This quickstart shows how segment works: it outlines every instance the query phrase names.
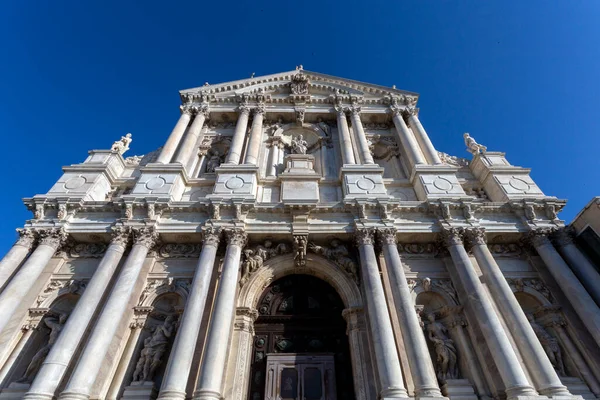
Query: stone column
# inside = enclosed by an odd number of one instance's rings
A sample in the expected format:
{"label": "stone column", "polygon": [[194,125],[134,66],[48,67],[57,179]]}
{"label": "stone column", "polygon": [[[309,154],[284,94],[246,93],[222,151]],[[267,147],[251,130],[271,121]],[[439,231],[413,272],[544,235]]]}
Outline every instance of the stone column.
{"label": "stone column", "polygon": [[[209,115],[208,105],[205,104],[196,109],[196,115],[187,133],[179,147],[179,151],[174,161],[186,166],[189,165],[191,157],[196,155],[196,144],[206,119]],[[189,175],[192,172],[190,168]]]}
{"label": "stone column", "polygon": [[268,164],[267,169],[267,177],[277,177],[277,165],[279,161],[279,151],[280,137],[272,137],[270,141],[270,148]]}
{"label": "stone column", "polygon": [[361,119],[360,117],[361,107],[353,106],[351,109],[352,124],[356,139],[362,159],[362,164],[375,164],[369,148],[369,145],[363,128]]}
{"label": "stone column", "polygon": [[373,348],[376,361],[379,381],[381,390],[379,398],[407,398],[408,395],[404,385],[400,363],[395,342],[390,318],[373,244],[373,229],[356,229],[356,240],[360,255],[361,273],[370,327]]}
{"label": "stone column", "polygon": [[[239,343],[237,350],[236,358],[234,367],[235,373],[233,374],[232,391],[231,395],[233,400],[240,400],[244,399],[247,393],[250,376],[250,370],[254,333],[254,322],[258,316],[258,310],[243,307],[245,308],[237,308],[234,324],[234,343]],[[227,367],[231,370],[233,368]]]}
{"label": "stone column", "polygon": [[197,265],[189,294],[177,334],[168,361],[158,398],[165,400],[186,399],[186,388],[200,329],[213,272],[216,255],[220,239],[220,228],[209,227],[204,231],[203,246]]}
{"label": "stone column", "polygon": [[383,253],[390,281],[395,308],[399,319],[401,331],[415,387],[415,394],[417,398],[436,397],[443,397],[439,387],[435,371],[424,335],[415,308],[398,250],[396,238],[396,230],[392,228],[384,228],[377,231],[379,243]]}
{"label": "stone column", "polygon": [[251,130],[247,151],[244,162],[246,164],[258,165],[258,160],[259,152],[261,145],[263,123],[263,119],[265,112],[264,106],[259,106],[254,109],[254,115]]}
{"label": "stone column", "polygon": [[347,327],[346,332],[348,336],[351,352],[352,365],[355,389],[356,400],[366,400],[370,398],[369,394],[370,390],[368,386],[370,382],[368,370],[368,363],[366,357],[369,351],[368,346],[364,339],[363,335],[366,334],[364,320],[364,312],[362,308],[356,307],[343,310],[342,315],[347,323]]}
{"label": "stone column", "polygon": [[583,285],[587,290],[598,306],[600,306],[600,275],[596,269],[581,251],[577,247],[574,243],[571,228],[564,228],[555,233],[555,241],[559,251],[563,256],[571,267],[573,271]]}
{"label": "stone column", "polygon": [[0,289],[4,286],[31,250],[32,247],[35,240],[34,232],[29,229],[18,229],[19,238],[13,246],[0,262]]}
{"label": "stone column", "polygon": [[228,348],[231,337],[231,331],[235,309],[236,294],[241,256],[241,252],[247,241],[247,236],[242,229],[227,229],[226,234],[228,243],[222,272],[218,286],[205,346],[205,353],[203,357],[200,374],[193,399],[221,400],[222,396],[221,390],[225,369]]}
{"label": "stone column", "polygon": [[54,254],[66,241],[67,235],[62,228],[52,228],[39,231],[39,243],[34,251],[0,294],[0,327],[0,333],[5,328],[19,305],[24,298],[35,283]]}
{"label": "stone column", "polygon": [[407,115],[408,122],[417,140],[418,141],[427,161],[431,164],[437,165],[442,164],[442,162],[428,135],[424,129],[418,117],[418,109],[413,107],[405,109],[406,117]]}
{"label": "stone column", "polygon": [[159,156],[155,162],[164,164],[170,163],[173,156],[178,146],[180,141],[183,136],[191,118],[192,106],[188,104],[180,106],[181,115],[176,125],[173,129]]}
{"label": "stone column", "polygon": [[574,274],[553,246],[548,237],[550,231],[545,229],[540,229],[530,232],[529,239],[544,262],[550,273],[561,288],[563,292],[598,345],[600,346],[600,310],[593,299]]}
{"label": "stone column", "polygon": [[356,163],[352,146],[348,124],[346,117],[346,110],[341,106],[336,106],[337,122],[339,138],[340,141],[343,165],[352,164],[356,164]]}
{"label": "stone column", "polygon": [[392,118],[401,144],[405,150],[411,164],[427,164],[423,156],[413,133],[406,124],[402,116],[402,109],[396,106],[391,106],[391,110],[393,114]]}
{"label": "stone column", "polygon": [[448,228],[443,230],[442,234],[455,266],[455,271],[464,290],[467,294],[471,309],[476,319],[500,374],[508,399],[516,399],[520,396],[537,396],[536,392],[528,381],[524,371],[503,327],[491,304],[475,270],[463,245],[462,230],[455,228]]}
{"label": "stone column", "polygon": [[46,399],[50,400],[54,398],[55,391],[62,380],[73,355],[76,351],[79,344],[109,284],[126,248],[130,235],[130,229],[126,227],[115,227],[113,239],[86,288],[52,348],[44,361],[31,386],[24,398],[41,400]]}
{"label": "stone column", "polygon": [[239,114],[235,130],[228,154],[225,163],[228,164],[239,164],[242,151],[246,134],[247,127],[250,110],[246,105],[240,105],[239,108],[240,114]]}
{"label": "stone column", "polygon": [[567,389],[561,382],[554,368],[509,285],[488,248],[486,243],[485,230],[473,228],[466,231],[466,236],[476,260],[481,270],[492,296],[496,299],[496,303],[513,337],[534,382],[536,388],[540,394],[547,396],[571,396]]}
{"label": "stone column", "polygon": [[120,272],[112,290],[100,314],[84,348],[79,358],[78,362],[64,391],[60,394],[59,399],[80,400],[89,398],[91,389],[96,379],[119,324],[125,312],[134,288],[149,250],[159,238],[153,227],[134,229],[134,244]]}

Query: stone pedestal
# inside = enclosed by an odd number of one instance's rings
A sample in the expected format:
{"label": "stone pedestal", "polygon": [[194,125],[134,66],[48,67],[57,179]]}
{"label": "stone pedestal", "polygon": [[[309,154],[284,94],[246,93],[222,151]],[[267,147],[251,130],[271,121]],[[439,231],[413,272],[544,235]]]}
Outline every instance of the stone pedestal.
{"label": "stone pedestal", "polygon": [[30,383],[22,383],[14,382],[10,383],[8,387],[4,389],[0,393],[0,400],[21,400],[28,391],[30,387]]}
{"label": "stone pedestal", "polygon": [[432,166],[424,165],[416,165],[411,177],[411,182],[419,200],[423,200],[441,198],[446,198],[466,195],[456,176],[458,168],[449,166],[441,165]]}
{"label": "stone pedestal", "polygon": [[128,386],[126,387],[122,397],[120,398],[123,400],[152,400],[156,399],[158,393],[157,392],[154,382],[148,381],[150,382],[133,382]]}
{"label": "stone pedestal", "polygon": [[365,198],[389,198],[383,180],[383,176],[384,168],[374,165],[344,165],[341,169],[340,174],[341,176],[344,199]]}
{"label": "stone pedestal", "polygon": [[148,196],[150,195],[177,201],[180,200],[185,189],[186,183],[184,180],[184,167],[180,164],[149,164],[140,169],[141,175],[131,193],[131,196]]}
{"label": "stone pedestal", "polygon": [[581,396],[586,400],[597,400],[596,396],[592,393],[588,387],[580,378],[574,377],[561,377],[561,381],[567,388],[572,395],[577,395]]}
{"label": "stone pedestal", "polygon": [[315,157],[311,155],[301,154],[291,154],[285,157],[284,162],[286,167],[283,173],[280,174],[281,186],[281,201],[287,204],[315,204],[319,202],[319,183],[320,177],[314,170]]}
{"label": "stone pedestal", "polygon": [[473,388],[473,387],[468,379],[448,379],[445,383],[441,388],[443,394],[452,400],[477,400],[478,398]]}
{"label": "stone pedestal", "polygon": [[254,165],[245,165],[223,164],[215,170],[217,176],[214,188],[212,194],[207,196],[208,198],[219,199],[229,199],[233,198],[255,200],[257,193],[257,181],[258,167]]}

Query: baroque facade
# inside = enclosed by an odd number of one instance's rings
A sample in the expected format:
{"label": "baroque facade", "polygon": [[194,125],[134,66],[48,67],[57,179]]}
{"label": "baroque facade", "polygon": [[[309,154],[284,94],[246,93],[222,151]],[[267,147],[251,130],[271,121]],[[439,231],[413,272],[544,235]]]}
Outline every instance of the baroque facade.
{"label": "baroque facade", "polygon": [[124,157],[133,139],[129,133],[107,150],[91,150],[85,162],[64,167],[64,174],[47,193],[23,200],[34,215],[18,230],[19,239],[0,263],[0,399],[188,399],[219,400],[448,398],[452,399],[599,398],[600,387],[600,275],[572,239],[572,233],[558,216],[566,201],[545,195],[530,177],[528,169],[511,165],[502,152],[490,151],[466,133],[463,138],[471,157],[466,159],[437,152],[418,117],[418,94],[306,71],[301,66],[292,71],[181,91],[181,115],[163,147],[147,155]]}

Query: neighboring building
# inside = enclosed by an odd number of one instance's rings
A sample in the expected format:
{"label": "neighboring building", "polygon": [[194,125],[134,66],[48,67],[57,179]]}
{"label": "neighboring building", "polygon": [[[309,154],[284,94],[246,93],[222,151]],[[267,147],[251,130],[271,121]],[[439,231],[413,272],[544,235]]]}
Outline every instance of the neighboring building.
{"label": "neighboring building", "polygon": [[579,246],[594,263],[597,269],[600,267],[600,197],[594,197],[578,214],[571,223],[570,226],[575,234],[577,243]]}
{"label": "neighboring building", "polygon": [[[544,194],[529,176],[529,169],[511,165],[501,152],[489,151],[465,133],[470,160],[437,152],[418,118],[417,94],[297,69],[293,71],[181,91],[181,117],[162,148],[144,156],[122,157],[132,141],[128,134],[107,150],[92,150],[83,163],[71,165],[48,193],[24,199],[34,216],[19,230],[20,238],[0,264],[0,399],[207,399],[247,400],[304,399],[309,400],[427,398],[475,399],[544,397],[595,399],[600,393],[600,289],[598,273],[573,243],[557,215],[566,202]],[[588,280],[582,283],[571,270]]]}

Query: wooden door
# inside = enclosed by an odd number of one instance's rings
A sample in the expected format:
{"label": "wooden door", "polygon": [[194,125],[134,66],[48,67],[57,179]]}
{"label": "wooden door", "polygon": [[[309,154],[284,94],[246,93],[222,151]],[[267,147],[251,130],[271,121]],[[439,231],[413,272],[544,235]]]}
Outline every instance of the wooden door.
{"label": "wooden door", "polygon": [[265,400],[336,400],[334,354],[267,354],[267,373],[265,385]]}

